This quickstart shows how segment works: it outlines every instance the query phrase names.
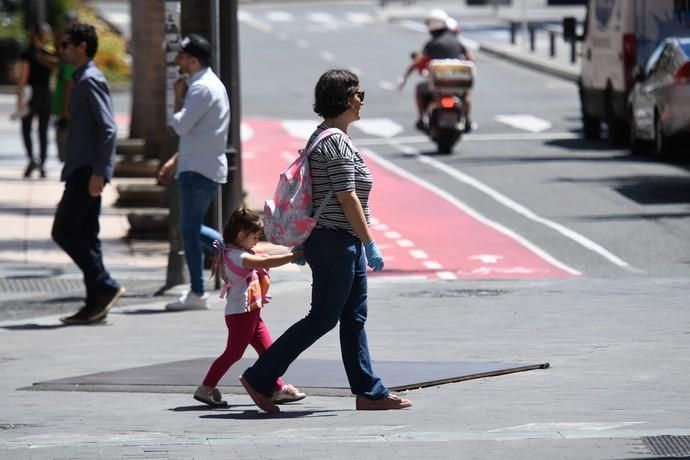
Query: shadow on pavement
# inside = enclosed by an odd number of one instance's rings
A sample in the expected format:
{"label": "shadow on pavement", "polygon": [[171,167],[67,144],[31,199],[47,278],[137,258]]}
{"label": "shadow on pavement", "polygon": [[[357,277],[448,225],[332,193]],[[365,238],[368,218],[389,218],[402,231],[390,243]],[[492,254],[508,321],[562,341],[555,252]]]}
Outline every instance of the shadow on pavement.
{"label": "shadow on pavement", "polygon": [[637,176],[609,177],[591,179],[578,179],[562,178],[557,180],[561,182],[567,182],[581,184],[596,184],[607,185],[628,199],[642,205],[671,204],[681,204],[690,203],[690,177],[653,175],[641,175]]}
{"label": "shadow on pavement", "polygon": [[270,414],[255,410],[248,410],[241,413],[223,413],[204,415],[200,416],[200,418],[207,419],[223,419],[250,420],[278,419],[309,417],[333,417],[337,415],[332,412],[337,412],[333,410],[316,411],[312,410],[290,411],[283,411],[281,408],[281,412],[274,414]]}
{"label": "shadow on pavement", "polygon": [[36,330],[49,330],[61,328],[66,327],[75,327],[72,325],[68,325],[60,323],[58,324],[45,324],[27,323],[25,324],[19,324],[7,326],[0,327],[0,329],[8,330],[13,331]]}

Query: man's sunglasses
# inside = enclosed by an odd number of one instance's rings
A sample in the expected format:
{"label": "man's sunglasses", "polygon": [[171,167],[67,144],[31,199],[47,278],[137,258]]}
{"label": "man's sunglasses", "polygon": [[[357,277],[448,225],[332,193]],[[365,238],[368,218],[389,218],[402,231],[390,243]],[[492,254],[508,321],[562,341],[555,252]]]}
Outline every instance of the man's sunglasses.
{"label": "man's sunglasses", "polygon": [[364,102],[365,92],[365,91],[361,90],[363,91],[355,91],[353,94],[357,95],[359,97],[360,101],[360,102]]}
{"label": "man's sunglasses", "polygon": [[60,45],[62,49],[66,49],[69,45],[72,45],[77,46],[78,44],[73,42],[69,40],[65,40],[61,42]]}

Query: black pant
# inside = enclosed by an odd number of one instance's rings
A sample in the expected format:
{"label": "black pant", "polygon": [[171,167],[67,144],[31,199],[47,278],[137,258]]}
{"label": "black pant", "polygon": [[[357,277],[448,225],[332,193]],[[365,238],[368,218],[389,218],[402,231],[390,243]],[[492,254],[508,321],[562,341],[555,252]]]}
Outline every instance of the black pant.
{"label": "black pant", "polygon": [[33,144],[31,135],[33,118],[38,116],[38,129],[40,149],[40,164],[43,165],[47,157],[48,134],[48,130],[51,112],[51,106],[52,100],[50,88],[33,87],[32,90],[32,95],[28,105],[29,111],[27,115],[22,118],[22,134],[28,158],[31,162],[35,162],[33,152]]}
{"label": "black pant", "polygon": [[91,175],[91,168],[86,166],[76,170],[66,179],[64,192],[56,211],[52,232],[52,238],[72,259],[84,274],[84,282],[86,286],[86,302],[88,306],[98,294],[107,293],[119,288],[118,284],[105,269],[102,258],[101,243],[98,237],[101,205],[101,197],[91,197],[88,191],[88,186]]}

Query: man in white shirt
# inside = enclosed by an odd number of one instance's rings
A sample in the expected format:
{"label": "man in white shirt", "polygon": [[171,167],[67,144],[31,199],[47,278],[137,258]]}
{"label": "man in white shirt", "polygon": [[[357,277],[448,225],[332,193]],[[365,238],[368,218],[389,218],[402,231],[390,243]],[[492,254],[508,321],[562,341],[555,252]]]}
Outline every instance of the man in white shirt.
{"label": "man in white shirt", "polygon": [[179,152],[164,164],[159,171],[159,182],[168,184],[174,177],[177,181],[180,199],[180,216],[182,240],[191,281],[191,289],[176,301],[167,305],[165,309],[173,311],[208,308],[208,294],[204,291],[203,274],[203,248],[212,251],[212,242],[217,239],[222,240],[221,234],[216,230],[202,224],[220,184],[226,183],[228,170],[225,150],[230,118],[230,105],[225,87],[209,66],[211,57],[211,46],[207,40],[197,34],[190,34],[180,41],[176,61],[182,74],[174,84],[174,112],[167,122],[180,137]]}

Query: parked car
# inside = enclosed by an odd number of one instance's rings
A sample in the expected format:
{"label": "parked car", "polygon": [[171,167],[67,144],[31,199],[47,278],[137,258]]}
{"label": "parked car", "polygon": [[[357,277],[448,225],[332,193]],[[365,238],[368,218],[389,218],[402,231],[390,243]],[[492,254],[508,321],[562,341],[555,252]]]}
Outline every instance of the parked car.
{"label": "parked car", "polygon": [[645,62],[659,43],[667,37],[690,37],[690,5],[687,1],[669,0],[588,0],[583,36],[576,36],[574,27],[565,28],[567,22],[572,25],[574,18],[565,18],[564,25],[567,39],[583,40],[581,70],[579,84],[584,134],[586,138],[599,138],[602,121],[608,125],[609,138],[617,143],[626,143],[628,138],[629,109],[628,104],[630,92],[634,83],[633,70]]}
{"label": "parked car", "polygon": [[672,152],[676,138],[690,134],[690,37],[673,37],[666,39],[653,51],[643,68],[639,69],[635,75],[635,83],[629,97],[630,134],[631,148],[635,151],[639,151],[644,147],[645,141],[653,141],[653,152],[659,155],[666,155]]}

